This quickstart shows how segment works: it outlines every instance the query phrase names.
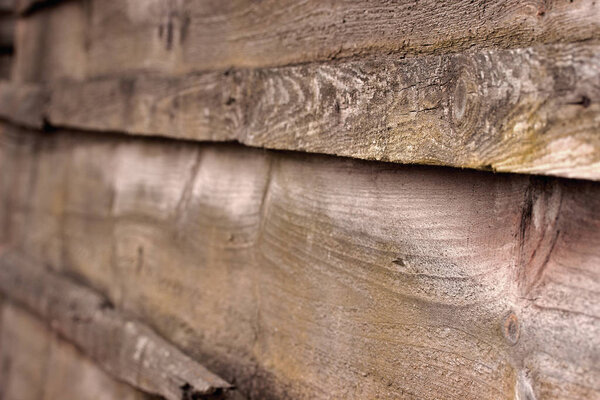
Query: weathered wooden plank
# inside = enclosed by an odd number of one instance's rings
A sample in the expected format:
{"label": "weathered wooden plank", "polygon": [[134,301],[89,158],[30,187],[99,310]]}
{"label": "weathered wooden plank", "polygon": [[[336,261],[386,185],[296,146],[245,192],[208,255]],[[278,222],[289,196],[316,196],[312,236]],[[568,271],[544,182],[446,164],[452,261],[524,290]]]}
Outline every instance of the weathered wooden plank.
{"label": "weathered wooden plank", "polygon": [[[45,79],[64,74],[75,67],[85,69],[85,76],[92,77],[147,71],[175,74],[235,67],[258,67],[294,64],[369,54],[393,52],[398,54],[449,53],[475,48],[517,48],[543,43],[574,42],[600,38],[600,6],[595,0],[509,0],[477,1],[465,0],[440,2],[436,0],[419,1],[405,0],[391,3],[385,0],[350,0],[268,1],[239,0],[222,2],[198,0],[93,0],[76,4],[70,2],[35,13],[21,22],[35,32],[44,31],[47,38],[43,44],[44,56],[29,52],[18,54],[20,65],[41,65],[38,78]],[[71,40],[67,43],[61,42],[75,26],[85,28],[86,45]],[[70,58],[71,65],[64,63],[62,51],[70,45],[82,56]],[[36,45],[37,33],[28,36],[29,45]],[[78,8],[83,12],[64,13],[62,8]],[[55,19],[56,23],[47,25],[46,18]],[[79,76],[80,69],[70,71]]]}
{"label": "weathered wooden plank", "polygon": [[108,400],[112,399],[135,400],[151,399],[151,396],[144,394],[125,384],[113,379],[80,353],[70,344],[59,338],[40,321],[30,314],[10,303],[3,305],[0,338],[1,342],[0,363],[2,370],[0,377],[0,396],[4,399],[37,400],[66,399],[91,400]]}
{"label": "weathered wooden plank", "polygon": [[52,86],[46,118],[54,125],[201,140],[234,140],[252,146],[323,153],[404,163],[433,164],[503,171],[545,174],[600,180],[600,49],[598,45],[578,44],[400,59],[394,57],[259,70],[242,70],[225,73],[209,73],[178,78],[144,75],[128,78],[95,80],[88,82],[62,82]]}
{"label": "weathered wooden plank", "polygon": [[144,325],[122,317],[105,299],[88,289],[44,270],[43,265],[35,267],[18,255],[4,253],[0,262],[0,289],[8,297],[22,304],[47,320],[52,328],[69,340],[108,371],[119,379],[147,392],[159,394],[168,399],[178,400],[187,396],[196,398],[221,392],[232,388],[229,384],[189,358]]}
{"label": "weathered wooden plank", "polygon": [[13,123],[38,129],[43,127],[47,111],[48,94],[46,90],[38,85],[32,84],[22,84],[16,85],[12,84],[8,81],[0,81],[0,118],[11,121]]}
{"label": "weathered wooden plank", "polygon": [[74,79],[83,78],[86,64],[85,55],[86,28],[85,13],[82,2],[66,2],[50,9],[46,12],[35,13],[32,17],[18,19],[15,34],[15,66],[12,79],[19,82],[35,82],[45,80],[53,80],[68,77]]}
{"label": "weathered wooden plank", "polygon": [[598,362],[600,355],[599,251],[600,247],[600,187],[598,183],[425,167],[412,167],[288,153],[265,152],[232,145],[198,144],[107,136],[58,133],[28,141],[22,131],[19,146],[37,150],[34,168],[27,157],[16,157],[36,180],[20,178],[12,190],[23,195],[7,199],[8,241],[38,261],[79,277],[107,295],[117,307],[132,313],[192,355],[206,360],[206,365],[256,398],[409,398],[511,399],[516,398],[587,399],[600,397]]}

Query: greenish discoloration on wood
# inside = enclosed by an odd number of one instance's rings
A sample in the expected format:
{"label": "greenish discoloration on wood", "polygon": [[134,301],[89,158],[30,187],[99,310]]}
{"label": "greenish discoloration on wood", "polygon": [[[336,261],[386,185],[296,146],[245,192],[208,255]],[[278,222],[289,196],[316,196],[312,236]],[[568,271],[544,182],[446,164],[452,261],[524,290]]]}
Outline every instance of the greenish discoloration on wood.
{"label": "greenish discoloration on wood", "polygon": [[429,164],[500,171],[555,175],[600,180],[600,72],[600,46],[593,44],[547,46],[510,50],[489,50],[470,53],[402,59],[387,57],[259,70],[238,70],[174,77],[151,75],[88,81],[61,81],[48,86],[48,99],[40,110],[12,113],[10,107],[23,107],[14,93],[25,92],[18,86],[0,87],[0,113],[10,118],[12,114],[30,116],[34,125],[43,117],[52,125],[205,141],[236,141],[250,146],[321,153],[410,164]]}

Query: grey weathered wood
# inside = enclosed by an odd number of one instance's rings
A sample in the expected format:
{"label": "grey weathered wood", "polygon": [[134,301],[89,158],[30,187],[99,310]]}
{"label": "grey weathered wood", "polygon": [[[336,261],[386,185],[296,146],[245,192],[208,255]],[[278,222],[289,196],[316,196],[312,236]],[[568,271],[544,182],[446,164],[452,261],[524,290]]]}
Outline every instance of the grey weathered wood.
{"label": "grey weathered wood", "polygon": [[145,394],[121,382],[115,380],[84,356],[71,344],[61,339],[42,322],[26,311],[7,301],[2,307],[0,327],[0,365],[2,369],[0,376],[0,396],[4,399],[37,400],[69,399],[86,400],[110,400],[114,399],[131,400],[150,400],[151,396]]}
{"label": "grey weathered wood", "polygon": [[23,131],[3,139],[3,158],[11,167],[0,171],[0,182],[6,182],[12,190],[4,192],[4,240],[39,262],[66,273],[75,275],[108,296],[117,308],[129,311],[212,369],[256,398],[384,398],[511,399],[518,398],[553,399],[590,399],[599,398],[600,278],[600,185],[595,182],[364,162],[316,155],[270,152],[228,144],[203,144],[75,133],[29,134]]}
{"label": "grey weathered wood", "polygon": [[0,260],[0,290],[9,298],[27,307],[48,321],[51,327],[97,362],[105,369],[119,379],[147,392],[158,394],[168,399],[179,400],[188,396],[199,396],[209,395],[230,389],[231,385],[185,355],[144,325],[125,318],[112,308],[110,303],[92,291],[66,279],[45,271],[43,265],[34,266],[22,257],[12,253],[5,252]]}
{"label": "grey weathered wood", "polygon": [[[323,0],[293,1],[269,0],[257,2],[252,0],[218,1],[190,0],[93,0],[85,2],[70,2],[35,13],[22,22],[35,32],[27,39],[34,44],[41,39],[35,31],[42,29],[46,34],[44,50],[37,53],[20,53],[17,57],[29,59],[23,65],[39,65],[42,79],[62,74],[59,69],[83,68],[87,77],[149,71],[173,74],[237,67],[258,67],[293,64],[390,52],[402,55],[458,52],[474,48],[517,48],[543,43],[574,42],[600,39],[600,5],[594,0],[507,0],[479,1],[463,0],[442,2],[435,0],[418,1]],[[67,46],[82,56],[70,58],[70,64],[62,62],[64,50]],[[75,26],[83,28],[86,32],[76,38],[68,34]],[[64,13],[62,9],[78,7],[82,12]],[[48,18],[57,22],[49,25]]]}
{"label": "grey weathered wood", "polygon": [[[355,61],[311,64],[281,68],[208,73],[177,78],[153,75],[100,79],[85,82],[61,81],[50,86],[50,101],[34,101],[33,111],[18,99],[11,99],[11,93],[21,94],[24,90],[10,85],[0,86],[0,115],[31,117],[31,124],[39,124],[42,115],[53,125],[199,140],[236,141],[251,146],[332,154],[365,159],[542,174],[600,180],[600,46],[593,44],[575,44],[504,50],[489,50],[460,54],[411,58],[384,57]],[[37,104],[47,104],[42,113],[37,111]],[[14,107],[25,110],[15,114]]]}

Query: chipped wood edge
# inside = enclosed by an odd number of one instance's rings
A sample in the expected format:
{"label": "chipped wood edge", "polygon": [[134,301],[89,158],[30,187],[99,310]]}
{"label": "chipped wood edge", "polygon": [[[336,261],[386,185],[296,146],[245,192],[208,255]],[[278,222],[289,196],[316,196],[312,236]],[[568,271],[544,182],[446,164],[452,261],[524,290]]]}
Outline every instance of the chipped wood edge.
{"label": "chipped wood edge", "polygon": [[190,399],[232,391],[231,385],[193,360],[141,323],[123,316],[105,299],[93,291],[56,274],[45,270],[43,266],[30,263],[22,255],[6,252],[0,255],[0,290],[8,298],[22,305],[47,321],[50,327],[77,347],[115,377],[143,391],[163,396],[170,400]]}

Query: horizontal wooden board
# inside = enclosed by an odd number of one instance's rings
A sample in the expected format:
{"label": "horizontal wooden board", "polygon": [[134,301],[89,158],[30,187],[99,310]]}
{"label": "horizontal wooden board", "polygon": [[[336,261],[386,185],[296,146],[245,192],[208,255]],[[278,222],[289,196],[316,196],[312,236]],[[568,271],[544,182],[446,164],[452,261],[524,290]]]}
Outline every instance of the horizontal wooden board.
{"label": "horizontal wooden board", "polygon": [[203,144],[65,132],[30,134],[3,128],[0,179],[3,209],[0,215],[2,242],[40,262],[79,279],[107,295],[118,310],[130,312],[253,398],[323,399],[327,398],[486,399],[599,399],[600,294],[600,184],[592,182],[399,165],[252,149],[230,144]]}
{"label": "horizontal wooden board", "polygon": [[222,392],[231,388],[229,384],[189,358],[144,325],[123,316],[113,310],[111,304],[94,292],[63,277],[44,271],[44,265],[33,265],[24,257],[4,251],[0,263],[0,289],[6,297],[21,304],[47,320],[51,327],[62,336],[69,340],[106,370],[117,378],[147,392],[160,395],[169,400],[194,399]]}
{"label": "horizontal wooden board", "polygon": [[98,79],[84,82],[62,81],[48,86],[49,94],[40,89],[41,100],[22,103],[18,99],[32,96],[31,86],[3,85],[0,89],[0,114],[21,122],[30,116],[32,125],[41,125],[40,118],[45,118],[51,125],[198,140],[226,141],[234,140],[247,145],[275,149],[296,150],[402,163],[431,164],[500,171],[555,175],[599,180],[600,173],[600,45],[576,44],[505,50],[489,50],[458,54],[401,59],[389,57],[256,70],[240,70],[189,75],[179,78],[143,74],[130,77]]}
{"label": "horizontal wooden board", "polygon": [[27,126],[40,129],[44,126],[47,111],[48,91],[38,85],[32,84],[24,84],[16,85],[12,84],[8,81],[0,81],[0,119],[8,120],[14,124]]}
{"label": "horizontal wooden board", "polygon": [[[133,72],[159,72],[173,74],[229,68],[276,66],[391,52],[400,55],[451,53],[476,48],[518,48],[544,43],[575,42],[600,39],[600,3],[594,0],[562,0],[422,1],[404,0],[393,2],[385,0],[318,0],[300,1],[262,0],[209,1],[201,0],[91,0],[76,2],[65,2],[57,7],[45,8],[20,21],[28,31],[22,47],[42,46],[43,52],[19,52],[19,65],[40,66],[37,76],[24,74],[27,78],[44,80],[67,74],[95,77]],[[81,35],[74,36],[69,33],[83,28]],[[67,63],[64,57],[65,51],[72,55]],[[37,32],[45,32],[42,39]]]}
{"label": "horizontal wooden board", "polygon": [[35,400],[69,399],[86,400],[151,400],[150,396],[112,378],[82,354],[71,344],[59,338],[41,321],[22,309],[8,302],[1,307],[0,356],[0,365],[2,369],[0,376],[0,397],[4,399]]}

